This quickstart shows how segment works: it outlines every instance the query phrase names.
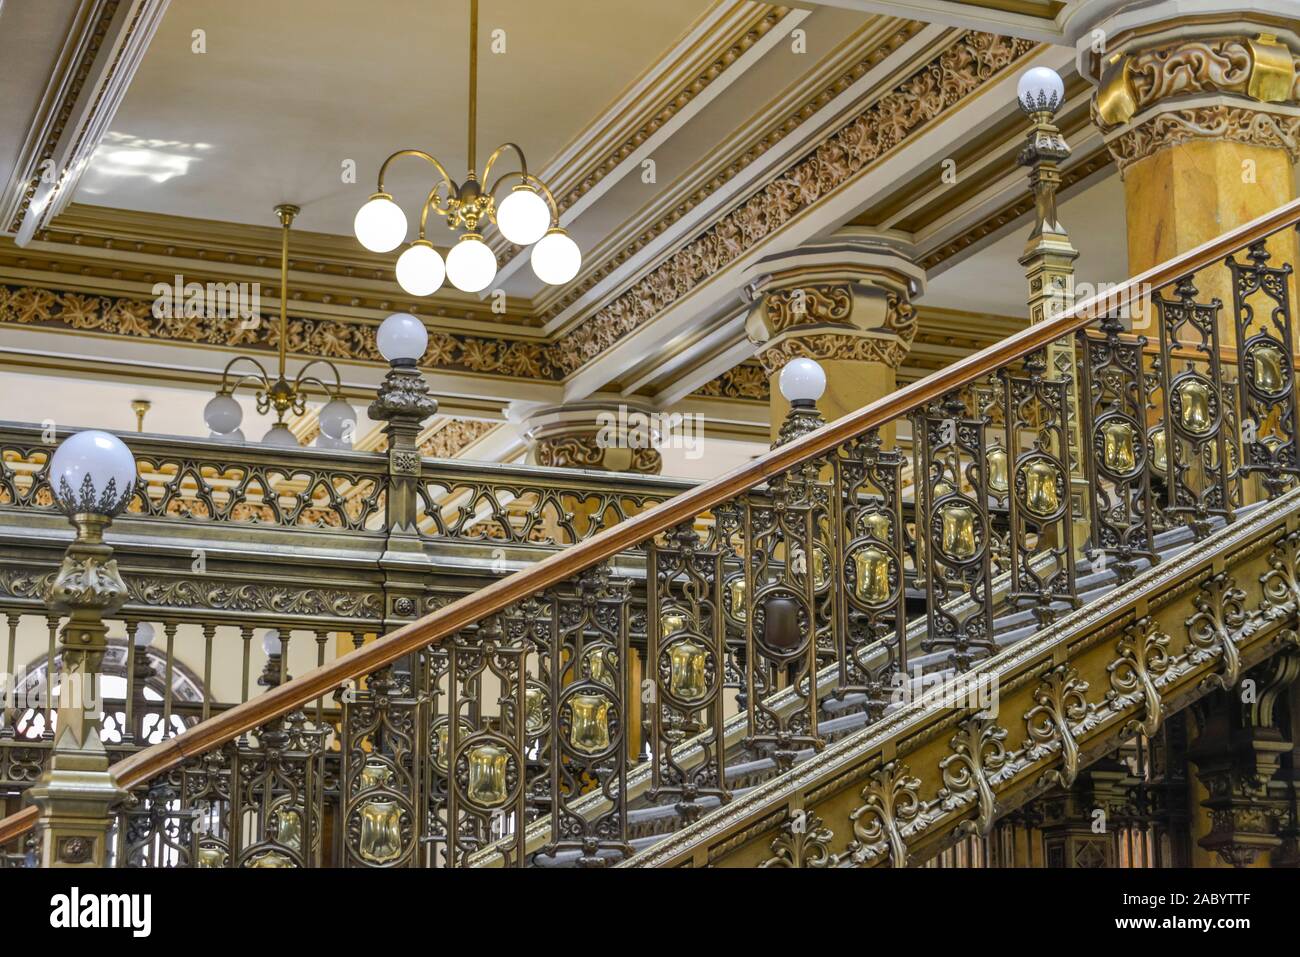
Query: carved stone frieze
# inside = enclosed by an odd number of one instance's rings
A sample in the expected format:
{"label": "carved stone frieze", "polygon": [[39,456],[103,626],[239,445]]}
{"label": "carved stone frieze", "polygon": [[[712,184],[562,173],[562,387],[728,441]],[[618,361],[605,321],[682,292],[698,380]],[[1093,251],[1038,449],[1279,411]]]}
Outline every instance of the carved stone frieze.
{"label": "carved stone frieze", "polygon": [[[534,456],[537,464],[545,467],[603,469],[634,472],[644,474],[658,474],[662,466],[662,457],[658,450],[651,448],[614,449],[603,447],[598,440],[597,432],[583,434],[572,434],[538,439],[534,446]],[[611,456],[610,452],[625,453]]]}
{"label": "carved stone frieze", "polygon": [[500,423],[482,420],[451,418],[436,426],[434,432],[420,442],[419,449],[422,456],[438,458],[453,458],[458,456],[463,450],[495,429]]}
{"label": "carved stone frieze", "polygon": [[896,369],[907,353],[907,348],[895,339],[836,333],[802,336],[785,339],[760,353],[760,363],[769,377],[775,374],[794,358],[806,357],[818,360],[840,360],[882,363]]}

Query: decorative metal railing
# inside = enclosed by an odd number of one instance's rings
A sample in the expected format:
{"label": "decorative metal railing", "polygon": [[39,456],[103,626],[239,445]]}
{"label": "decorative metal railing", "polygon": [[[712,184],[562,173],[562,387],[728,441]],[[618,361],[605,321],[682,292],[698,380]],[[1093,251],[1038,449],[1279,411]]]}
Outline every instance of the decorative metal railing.
{"label": "decorative metal railing", "polygon": [[[1254,503],[1279,496],[1299,480],[1291,262],[1300,203],[1293,203],[772,452],[722,478],[683,493],[116,764],[114,778],[128,793],[115,818],[116,864],[128,866],[437,866],[611,863],[663,831],[808,758],[835,738],[879,720],[923,675],[959,672],[1079,606],[1101,584],[1127,581],[1162,556],[1172,535],[1198,541]],[[630,548],[644,553],[645,607],[631,600]],[[36,817],[30,810],[0,822],[0,842],[18,837]],[[1228,289],[1228,303],[1201,296],[1198,286]],[[892,437],[910,423],[911,451],[902,451]],[[995,534],[998,510],[1006,511],[1005,534]]]}
{"label": "decorative metal railing", "polygon": [[[260,639],[274,630],[283,649],[272,668],[274,680],[305,670],[385,630],[388,457],[377,453],[268,449],[251,445],[126,434],[141,469],[139,488],[110,534],[126,587],[125,606],[110,622],[112,638],[105,662],[105,745],[118,759],[265,691],[268,661]],[[421,495],[437,520],[419,520],[422,547],[434,562],[419,587],[418,614],[436,609],[564,546],[694,485],[686,480],[429,459],[420,460]],[[36,783],[52,744],[55,705],[47,691],[63,670],[57,635],[63,618],[48,611],[45,600],[70,536],[66,518],[55,503],[46,477],[50,455],[68,431],[0,422],[0,676],[0,763],[0,799]]]}
{"label": "decorative metal railing", "polygon": [[[383,534],[390,464],[384,454],[277,448],[160,436],[125,435],[141,468],[140,485],[123,518],[151,518],[216,526],[327,530],[343,534]],[[551,545],[572,545],[696,483],[664,478],[425,458],[421,460],[419,476],[419,526],[425,538]],[[49,458],[66,431],[0,421],[0,513],[15,510],[59,511],[45,477]]]}

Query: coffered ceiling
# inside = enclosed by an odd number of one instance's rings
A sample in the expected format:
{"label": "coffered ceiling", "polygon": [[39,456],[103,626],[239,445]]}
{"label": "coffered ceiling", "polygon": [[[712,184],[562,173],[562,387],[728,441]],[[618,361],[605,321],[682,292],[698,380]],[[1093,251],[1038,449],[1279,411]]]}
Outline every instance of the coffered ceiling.
{"label": "coffered ceiling", "polygon": [[[1099,189],[1113,171],[1087,116],[1088,89],[1073,73],[1068,4],[997,0],[984,3],[704,0],[480,0],[479,162],[501,140],[517,141],[560,200],[563,222],[584,251],[583,269],[568,286],[543,287],[518,250],[491,234],[501,267],[494,287],[478,297],[446,287],[427,299],[412,299],[393,280],[394,256],[366,253],[351,235],[352,216],[371,191],[380,161],[399,146],[427,148],[457,173],[465,166],[468,0],[7,0],[0,8],[0,56],[13,97],[0,104],[0,212],[8,238],[0,238],[0,360],[44,375],[94,364],[101,375],[208,391],[234,347],[216,327],[154,323],[146,305],[158,281],[259,282],[263,313],[278,309],[276,203],[302,206],[292,237],[289,290],[290,354],[339,360],[351,394],[366,395],[381,375],[373,329],[390,311],[414,311],[434,337],[425,363],[432,386],[449,414],[518,423],[531,407],[598,396],[702,410],[717,429],[761,441],[767,417],[743,332],[744,288],[761,258],[848,225],[885,231],[929,270],[937,308],[922,309],[922,331],[905,377],[940,366],[993,330],[1014,329],[1024,312],[1019,267],[995,242],[1022,229],[1030,206],[1023,172],[1013,162],[1025,126],[1014,105],[1015,76],[1038,62],[1065,73],[1069,99],[1061,121],[1076,151],[1065,172],[1070,196],[1095,191],[1092,212],[1122,217],[1118,189]],[[426,166],[398,163],[386,184],[413,220],[430,183]],[[970,274],[988,277],[979,319],[960,284]],[[939,181],[944,159],[958,162],[959,184]],[[273,351],[274,329],[239,347]]]}

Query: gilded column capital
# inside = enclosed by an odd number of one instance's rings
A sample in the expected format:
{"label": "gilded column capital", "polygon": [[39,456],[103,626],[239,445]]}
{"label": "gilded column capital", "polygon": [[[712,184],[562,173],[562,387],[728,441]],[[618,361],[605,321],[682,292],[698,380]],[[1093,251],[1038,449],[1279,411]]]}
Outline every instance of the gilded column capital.
{"label": "gilded column capital", "polygon": [[770,376],[795,357],[880,363],[896,369],[907,354],[916,331],[916,315],[912,300],[924,290],[925,272],[913,263],[898,242],[863,230],[846,229],[825,240],[759,262],[744,292],[753,304],[746,320],[746,334],[759,347],[758,358]]}
{"label": "gilded column capital", "polygon": [[1300,159],[1300,42],[1291,19],[1272,17],[1263,9],[1201,14],[1183,9],[1170,10],[1171,19],[1161,22],[1159,4],[1143,24],[1121,14],[1100,23],[1079,39],[1079,71],[1095,85],[1092,115],[1121,171],[1164,148],[1199,139],[1234,142],[1285,150],[1293,163]]}

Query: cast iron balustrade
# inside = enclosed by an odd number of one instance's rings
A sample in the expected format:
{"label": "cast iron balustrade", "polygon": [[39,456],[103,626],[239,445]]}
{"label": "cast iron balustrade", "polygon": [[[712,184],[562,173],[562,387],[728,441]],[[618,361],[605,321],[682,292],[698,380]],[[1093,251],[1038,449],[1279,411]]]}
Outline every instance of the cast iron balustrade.
{"label": "cast iron balustrade", "polygon": [[[129,795],[114,818],[115,864],[122,866],[346,866],[603,865],[627,859],[670,830],[815,755],[831,741],[881,720],[926,677],[960,673],[1298,484],[1291,264],[1275,260],[1272,248],[1289,248],[1300,205],[1293,203],[743,466],[638,514],[329,663],[120,761],[113,774]],[[1232,303],[1207,300],[1196,289],[1209,275],[1230,276]],[[17,840],[36,816],[29,810],[0,823],[0,840]],[[907,785],[904,769],[890,767],[878,783],[882,796]],[[1048,351],[1073,356],[1073,381],[1059,378]],[[877,836],[898,861],[907,853],[898,829]],[[1063,679],[1055,715],[1068,713],[1074,691]],[[627,566],[632,549],[643,559],[643,578]]]}

